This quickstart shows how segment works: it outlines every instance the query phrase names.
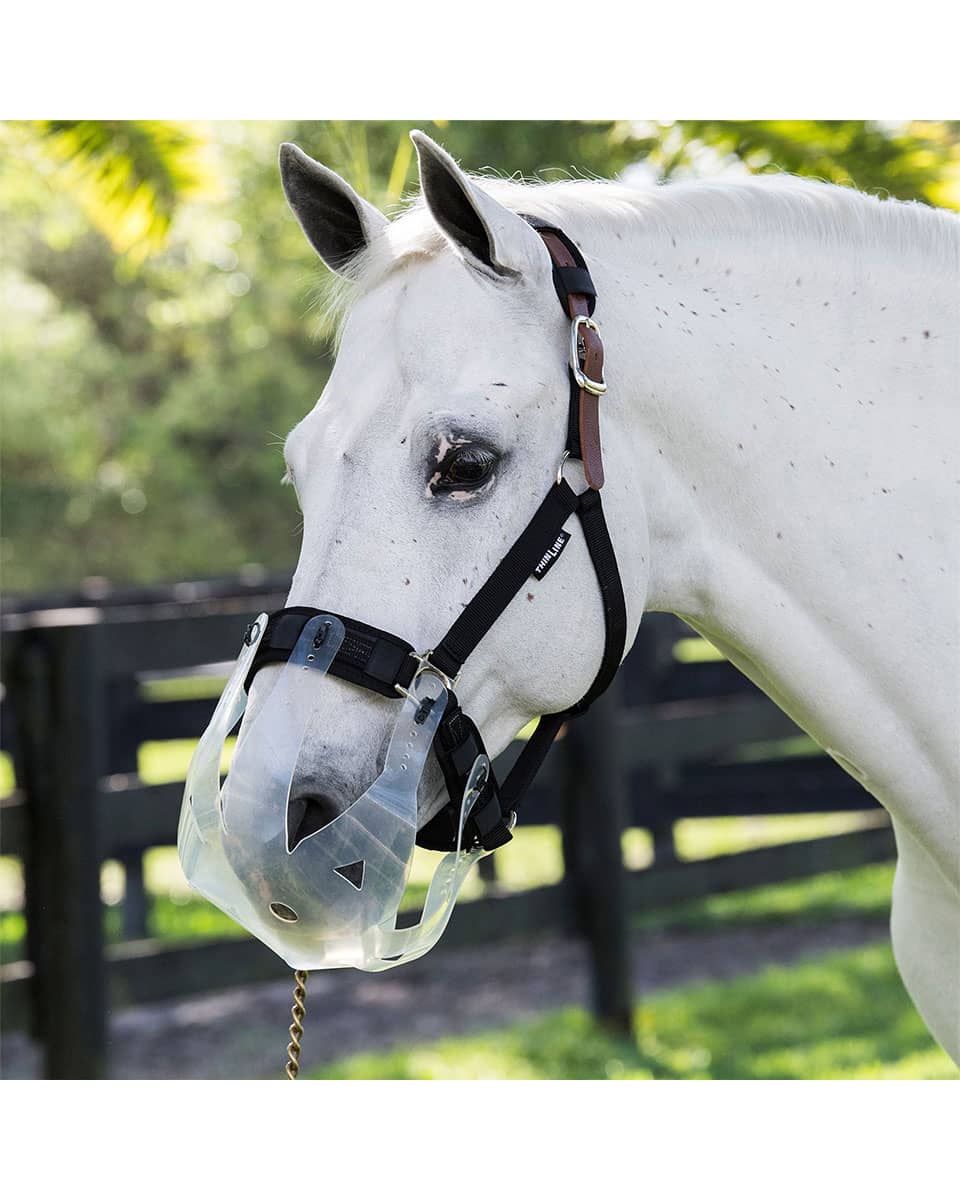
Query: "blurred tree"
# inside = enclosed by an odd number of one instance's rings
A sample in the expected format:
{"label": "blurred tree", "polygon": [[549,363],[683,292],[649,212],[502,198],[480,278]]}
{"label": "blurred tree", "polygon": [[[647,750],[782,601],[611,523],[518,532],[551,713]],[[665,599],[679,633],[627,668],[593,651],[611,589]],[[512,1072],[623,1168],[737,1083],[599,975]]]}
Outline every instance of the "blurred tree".
{"label": "blurred tree", "polygon": [[684,134],[686,155],[699,143],[755,171],[776,170],[820,178],[831,182],[907,200],[920,200],[942,206],[960,208],[960,151],[957,122],[882,123],[863,121],[767,121],[745,122],[685,121],[678,123]]}
{"label": "blurred tree", "polygon": [[694,121],[662,122],[620,121],[458,121],[328,122],[304,123],[296,127],[304,149],[347,177],[365,195],[381,205],[397,201],[404,183],[414,185],[414,166],[408,135],[409,128],[424,127],[471,171],[491,170],[500,175],[614,177],[641,163],[650,177],[661,180],[733,169],[741,173],[785,171],[909,200],[960,208],[960,122],[778,121]]}
{"label": "blurred tree", "polygon": [[164,121],[47,121],[23,122],[23,130],[39,149],[60,167],[60,180],[75,196],[94,227],[106,237],[115,251],[139,259],[163,246],[177,206],[186,200],[198,198],[216,199],[219,187],[208,162],[207,141],[185,125]]}
{"label": "blurred tree", "polygon": [[424,127],[469,168],[553,179],[558,174],[670,178],[693,174],[786,170],[960,208],[959,126],[945,122],[586,122],[378,121],[368,122],[239,122],[183,126],[160,122],[22,122],[0,127],[0,374],[3,389],[0,565],[7,590],[64,587],[93,574],[136,582],[231,573],[252,560],[279,571],[296,561],[299,518],[291,492],[277,486],[283,468],[278,443],[320,395],[330,369],[330,347],[315,337],[314,309],[326,276],[283,203],[276,168],[277,145],[290,139],[339,172],[389,213],[417,183],[409,128]]}

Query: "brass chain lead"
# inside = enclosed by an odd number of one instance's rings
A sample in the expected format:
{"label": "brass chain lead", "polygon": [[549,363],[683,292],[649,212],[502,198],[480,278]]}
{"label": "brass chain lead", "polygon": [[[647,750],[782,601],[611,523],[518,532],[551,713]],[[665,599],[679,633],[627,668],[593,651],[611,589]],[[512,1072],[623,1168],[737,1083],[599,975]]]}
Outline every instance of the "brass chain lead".
{"label": "brass chain lead", "polygon": [[304,970],[298,970],[294,972],[295,985],[293,993],[294,1001],[291,1011],[292,1022],[289,1027],[290,1041],[287,1047],[288,1059],[285,1068],[287,1078],[293,1080],[298,1078],[300,1067],[301,1040],[304,1030],[302,1022],[305,1016],[306,984],[308,972]]}

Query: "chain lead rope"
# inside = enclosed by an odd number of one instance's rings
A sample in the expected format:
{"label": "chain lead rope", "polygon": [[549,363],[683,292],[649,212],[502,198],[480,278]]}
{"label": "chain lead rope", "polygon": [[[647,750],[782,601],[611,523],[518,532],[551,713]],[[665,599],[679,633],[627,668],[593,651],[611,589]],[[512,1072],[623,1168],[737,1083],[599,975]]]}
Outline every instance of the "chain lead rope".
{"label": "chain lead rope", "polygon": [[285,1068],[287,1078],[293,1080],[298,1078],[300,1067],[301,1040],[304,1030],[302,1022],[305,1016],[306,985],[308,974],[307,970],[296,970],[294,974],[295,984],[293,993],[294,1001],[291,1011],[292,1022],[289,1027],[290,1041],[287,1047],[288,1059]]}

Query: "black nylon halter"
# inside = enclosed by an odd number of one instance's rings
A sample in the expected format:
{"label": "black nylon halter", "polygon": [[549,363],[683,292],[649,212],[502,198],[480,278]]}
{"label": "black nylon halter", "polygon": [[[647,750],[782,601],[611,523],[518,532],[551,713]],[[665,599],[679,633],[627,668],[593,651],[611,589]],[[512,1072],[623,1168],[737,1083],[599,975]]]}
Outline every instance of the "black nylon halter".
{"label": "black nylon halter", "polygon": [[[506,779],[499,785],[492,771],[463,831],[466,845],[492,850],[510,840],[517,808],[565,720],[585,712],[611,683],[624,653],[626,633],[625,602],[616,558],[607,529],[599,490],[589,487],[577,495],[560,473],[522,533],[426,660],[401,638],[338,613],[347,633],[328,673],[388,698],[399,698],[398,688],[407,689],[421,666],[440,672],[452,684],[467,659],[556,542],[566,520],[577,513],[602,597],[605,632],[604,650],[598,673],[585,695],[569,709],[543,715]],[[463,789],[476,756],[487,753],[478,728],[462,710],[450,685],[447,707],[434,739],[434,750],[444,775],[450,801],[417,834],[417,844],[432,850],[455,850]],[[247,691],[261,667],[286,661],[307,621],[325,610],[298,606],[271,613],[245,683]],[[565,315],[569,316],[569,296],[584,298],[592,315],[597,293],[580,249],[560,230],[535,218],[524,217],[540,234],[550,234],[563,243],[576,265],[560,267],[554,259],[554,284]],[[571,365],[568,369],[571,384],[565,457],[581,459],[580,418],[581,390]]]}

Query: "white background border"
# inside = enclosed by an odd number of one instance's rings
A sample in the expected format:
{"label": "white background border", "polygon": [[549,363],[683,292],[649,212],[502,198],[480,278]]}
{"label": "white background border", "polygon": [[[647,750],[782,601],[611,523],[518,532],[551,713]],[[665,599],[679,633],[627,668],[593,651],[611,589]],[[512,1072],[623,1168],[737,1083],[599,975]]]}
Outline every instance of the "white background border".
{"label": "white background border", "polygon": [[[946,26],[946,6],[848,3],[661,5],[630,2],[436,4],[205,4],[172,0],[162,4],[8,5],[2,20],[0,118],[332,119],[867,118],[890,120],[957,116],[956,41]],[[96,1196],[158,1197],[319,1195],[324,1200],[435,1194],[501,1200],[565,1197],[731,1195],[778,1200],[939,1194],[956,1188],[956,1089],[937,1083],[308,1083],[294,1090],[272,1083],[63,1083],[6,1081],[0,1085],[3,1184],[7,1194],[95,1191]]]}

